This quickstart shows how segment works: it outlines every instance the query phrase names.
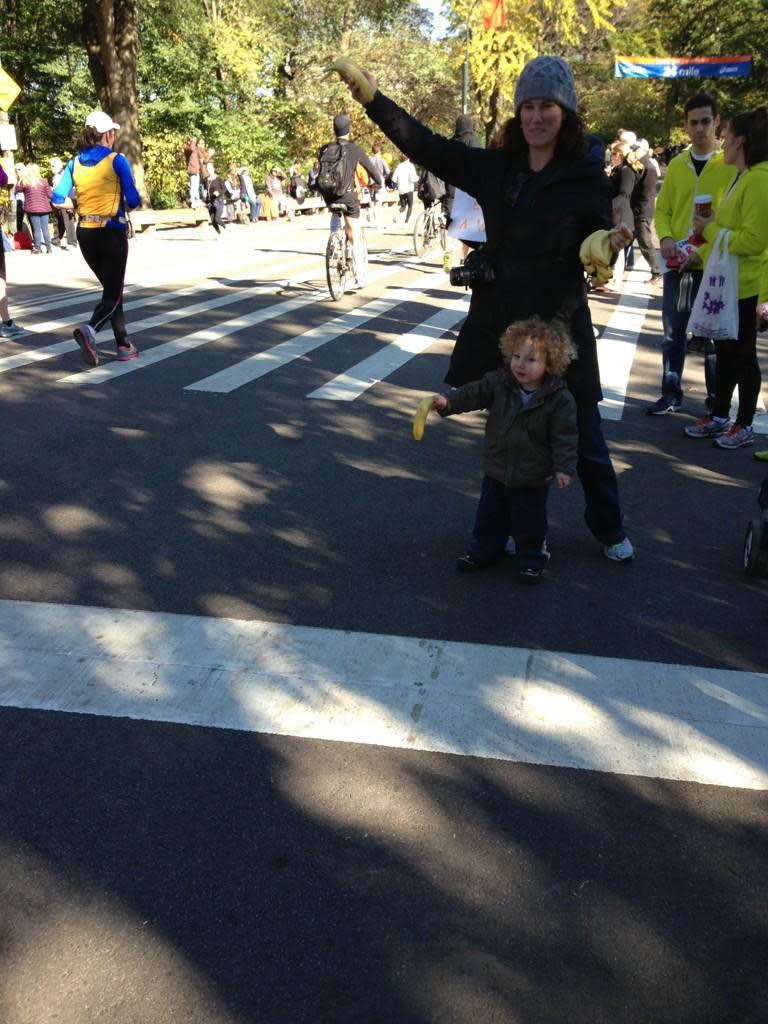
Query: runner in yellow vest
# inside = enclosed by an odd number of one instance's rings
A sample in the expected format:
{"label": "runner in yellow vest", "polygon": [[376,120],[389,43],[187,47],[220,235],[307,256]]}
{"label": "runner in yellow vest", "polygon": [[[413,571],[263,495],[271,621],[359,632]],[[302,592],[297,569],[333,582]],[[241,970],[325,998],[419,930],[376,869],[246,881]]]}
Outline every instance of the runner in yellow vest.
{"label": "runner in yellow vest", "polygon": [[118,360],[125,361],[135,358],[138,352],[127,336],[122,300],[128,252],[127,227],[127,211],[142,204],[128,162],[122,154],[113,152],[115,136],[120,127],[103,111],[94,111],[86,118],[80,154],[68,163],[57,184],[51,200],[55,208],[73,209],[69,194],[73,186],[76,192],[78,219],[77,238],[80,251],[102,286],[103,293],[88,322],[75,328],[73,334],[79,346],[84,363],[89,366],[97,366],[96,334],[107,322],[111,323],[116,343]]}

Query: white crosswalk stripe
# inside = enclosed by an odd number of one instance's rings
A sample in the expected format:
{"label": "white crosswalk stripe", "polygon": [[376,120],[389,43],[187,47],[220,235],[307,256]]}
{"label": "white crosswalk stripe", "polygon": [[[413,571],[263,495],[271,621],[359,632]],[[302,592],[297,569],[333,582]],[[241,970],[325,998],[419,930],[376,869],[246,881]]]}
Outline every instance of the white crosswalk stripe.
{"label": "white crosswalk stripe", "polygon": [[[185,391],[227,394],[270,374],[367,324],[375,334],[377,318],[424,293],[441,292],[450,298],[449,305],[405,335],[386,344],[380,350],[308,394],[307,398],[351,402],[416,356],[424,352],[467,314],[466,295],[456,298],[441,272],[424,275],[424,263],[401,259],[378,268],[370,274],[370,284],[380,283],[395,274],[419,268],[420,278],[291,337],[185,386]],[[167,307],[161,312],[141,318],[131,325],[131,335],[139,338],[140,358],[122,364],[114,360],[58,378],[58,383],[80,387],[101,385],[149,368],[168,359],[328,299],[324,289],[288,298],[154,346],[142,346],[139,336],[178,321],[219,310],[314,281],[319,284],[318,255],[269,254],[269,272],[284,269],[295,275],[291,279],[243,287],[235,280],[223,288],[206,282],[156,294],[136,294],[126,302],[126,309],[146,311],[161,304]],[[610,319],[597,343],[604,397],[600,410],[605,419],[621,421],[638,341],[644,327],[650,295],[644,263],[626,274],[623,289]],[[53,344],[0,357],[0,374],[76,351],[76,343],[70,338]],[[90,292],[70,291],[58,299],[31,305],[36,313],[91,303],[94,297]],[[46,333],[72,326],[71,316],[35,323],[31,333]],[[768,417],[761,397],[753,426],[756,434],[768,434]],[[254,271],[254,264],[241,261],[221,272]],[[150,284],[134,284],[131,291],[137,292]],[[159,287],[155,276],[152,287]]]}
{"label": "white crosswalk stripe", "polygon": [[[313,292],[309,294],[285,300],[237,317],[214,326],[197,331],[178,339],[144,350],[138,359],[122,363],[113,361],[95,368],[62,377],[58,382],[79,386],[95,386],[145,369],[167,359],[298,310],[327,298],[326,292]],[[382,280],[400,271],[401,267],[397,265],[385,267],[370,275],[371,281]],[[224,297],[215,303],[220,306],[233,301],[242,301],[242,294],[236,297]],[[196,307],[187,307],[187,311],[178,313],[182,317],[191,311],[196,311]],[[165,322],[162,317],[158,317],[152,326],[157,326]],[[202,302],[201,307],[211,308],[214,302],[206,304]],[[146,329],[147,322],[140,322],[140,329]],[[274,292],[276,288],[265,288],[266,292]]]}
{"label": "white crosswalk stripe", "polygon": [[638,340],[642,331],[650,298],[650,284],[643,280],[650,271],[644,261],[638,260],[643,269],[637,268],[627,272],[619,301],[597,344],[601,381],[604,398],[600,405],[601,415],[604,419],[617,420],[622,419],[629,380]]}
{"label": "white crosswalk stripe", "polygon": [[209,328],[205,328],[143,351],[139,359],[123,363],[114,361],[84,372],[80,372],[60,378],[58,382],[78,386],[95,386],[146,369],[163,361],[246,329],[298,310],[317,301],[317,293],[284,300]]}
{"label": "white crosswalk stripe", "polygon": [[[178,271],[174,270],[160,277],[154,275],[145,281],[134,281],[126,285],[124,295],[131,296],[141,291],[163,289],[159,295],[147,295],[124,301],[124,310],[142,309],[165,302],[173,302],[192,294],[199,294],[210,286],[199,282],[186,287],[177,287]],[[73,307],[93,308],[101,294],[89,284],[87,288],[64,293],[51,300],[44,300],[15,307],[16,319],[21,319],[27,315]],[[268,261],[241,263],[226,268],[226,272],[230,275],[246,272],[251,276],[261,267],[268,267],[271,272],[292,268],[294,275],[298,273],[307,274],[316,264],[316,259],[306,258],[298,267],[295,254],[276,254]],[[66,317],[36,323],[27,327],[30,334],[44,334],[72,325],[72,317]],[[213,284],[214,289],[218,284],[218,279]]]}
{"label": "white crosswalk stripe", "polygon": [[95,608],[0,600],[0,706],[122,717],[459,754],[754,789],[768,789],[768,675],[479,644],[306,627],[274,622],[207,618],[123,609]]}
{"label": "white crosswalk stripe", "polygon": [[468,298],[462,296],[428,319],[416,330],[396,338],[386,347],[309,394],[307,398],[340,401],[352,401],[380,381],[385,379],[416,355],[423,352],[437,341],[447,331],[466,316],[468,308]]}
{"label": "white crosswalk stripe", "polygon": [[[137,321],[131,325],[131,335],[136,336],[143,332],[186,317],[243,301],[242,289],[234,289],[219,297],[206,299],[196,304],[190,305],[181,304],[178,308]],[[78,346],[72,338],[37,349],[29,350],[0,358],[0,374],[26,365],[51,359],[68,352],[77,350]],[[281,290],[291,284],[304,283],[303,281],[281,282],[257,286],[249,291],[250,295],[269,295]],[[145,308],[169,301],[168,294],[128,303],[125,308]],[[69,319],[50,321],[35,326],[35,333],[46,333],[65,326],[70,326],[73,322]],[[173,301],[177,303],[181,299],[201,293],[199,286],[193,286],[173,294]]]}
{"label": "white crosswalk stripe", "polygon": [[228,393],[271,372],[295,360],[383,315],[396,306],[415,299],[419,295],[443,284],[445,280],[444,274],[436,274],[424,280],[397,290],[331,320],[248,358],[235,365],[187,386],[186,390]]}

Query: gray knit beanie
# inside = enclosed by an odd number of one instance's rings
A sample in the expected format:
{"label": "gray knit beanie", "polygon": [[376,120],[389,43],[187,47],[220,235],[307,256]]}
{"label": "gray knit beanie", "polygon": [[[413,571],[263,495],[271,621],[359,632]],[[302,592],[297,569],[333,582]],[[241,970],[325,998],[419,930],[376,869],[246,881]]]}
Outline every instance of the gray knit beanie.
{"label": "gray knit beanie", "polygon": [[515,115],[519,113],[522,103],[535,99],[548,99],[556,102],[565,109],[576,112],[578,105],[575,83],[572,72],[565,60],[556,56],[539,56],[528,62],[524,68],[517,82],[514,100]]}

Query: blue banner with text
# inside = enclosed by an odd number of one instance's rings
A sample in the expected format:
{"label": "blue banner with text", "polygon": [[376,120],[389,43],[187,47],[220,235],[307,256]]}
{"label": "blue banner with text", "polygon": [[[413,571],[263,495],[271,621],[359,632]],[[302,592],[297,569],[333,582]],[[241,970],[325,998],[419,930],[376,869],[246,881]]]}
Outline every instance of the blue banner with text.
{"label": "blue banner with text", "polygon": [[746,77],[750,75],[752,66],[752,56],[698,58],[616,56],[614,76],[618,78],[699,78]]}

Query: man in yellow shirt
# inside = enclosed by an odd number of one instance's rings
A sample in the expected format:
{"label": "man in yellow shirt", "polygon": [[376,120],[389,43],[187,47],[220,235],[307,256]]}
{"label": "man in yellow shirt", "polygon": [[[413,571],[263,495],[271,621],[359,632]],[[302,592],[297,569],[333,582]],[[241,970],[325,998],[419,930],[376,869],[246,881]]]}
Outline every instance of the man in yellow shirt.
{"label": "man in yellow shirt", "polygon": [[[700,263],[681,261],[678,245],[691,235],[694,200],[698,195],[709,195],[714,211],[735,176],[735,168],[725,164],[716,137],[720,120],[715,100],[708,93],[699,93],[689,99],[685,106],[685,127],[692,144],[670,161],[656,204],[655,225],[660,242],[661,255],[667,266],[663,283],[662,323],[664,334],[662,353],[663,368],[660,399],[647,409],[648,415],[663,415],[679,410],[683,400],[682,378],[686,352],[686,334],[689,311],[703,276]],[[692,287],[687,308],[678,311],[681,278],[686,271],[692,274]]]}

